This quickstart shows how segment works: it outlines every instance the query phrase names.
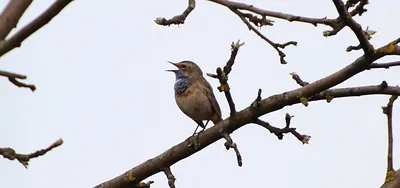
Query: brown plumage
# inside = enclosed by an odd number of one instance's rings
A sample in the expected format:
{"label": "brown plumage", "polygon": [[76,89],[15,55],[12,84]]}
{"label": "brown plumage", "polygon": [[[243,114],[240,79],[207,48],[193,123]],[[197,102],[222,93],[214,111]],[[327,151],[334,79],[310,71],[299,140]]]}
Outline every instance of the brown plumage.
{"label": "brown plumage", "polygon": [[205,130],[207,123],[205,126],[202,121],[205,120],[211,120],[215,125],[222,120],[221,115],[221,111],[217,101],[215,97],[211,86],[203,76],[203,73],[199,67],[194,63],[190,61],[184,61],[177,63],[170,63],[177,67],[180,70],[170,70],[176,74],[175,92],[175,96],[176,102],[181,111],[192,119],[200,126]]}

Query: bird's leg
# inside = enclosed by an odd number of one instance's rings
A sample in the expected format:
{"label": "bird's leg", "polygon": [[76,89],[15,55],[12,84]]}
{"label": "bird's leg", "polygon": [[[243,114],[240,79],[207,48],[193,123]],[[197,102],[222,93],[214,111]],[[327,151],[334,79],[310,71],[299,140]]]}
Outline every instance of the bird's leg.
{"label": "bird's leg", "polygon": [[[204,125],[202,121],[199,121],[200,122],[197,121],[195,122],[198,122],[198,125],[195,130],[192,136],[198,135],[203,132],[206,128],[206,127],[208,124],[210,120],[207,120],[206,124]],[[204,128],[203,129],[197,133],[196,133],[198,128],[200,127]]]}
{"label": "bird's leg", "polygon": [[196,134],[196,132],[200,125],[198,125],[195,130],[192,136],[195,136]]}

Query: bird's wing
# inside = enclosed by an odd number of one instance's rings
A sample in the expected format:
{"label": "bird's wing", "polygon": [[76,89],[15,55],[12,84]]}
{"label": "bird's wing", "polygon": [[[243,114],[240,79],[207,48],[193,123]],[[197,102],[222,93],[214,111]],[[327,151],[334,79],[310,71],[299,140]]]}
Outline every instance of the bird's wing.
{"label": "bird's wing", "polygon": [[214,110],[220,118],[221,116],[221,110],[219,105],[214,95],[213,90],[211,86],[204,77],[198,80],[203,87],[202,86],[202,90],[208,98],[210,101]]}

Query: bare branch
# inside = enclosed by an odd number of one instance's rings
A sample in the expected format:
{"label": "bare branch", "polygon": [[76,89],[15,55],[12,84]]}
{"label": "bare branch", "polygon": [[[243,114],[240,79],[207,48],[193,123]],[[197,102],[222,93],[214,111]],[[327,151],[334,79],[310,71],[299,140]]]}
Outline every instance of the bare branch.
{"label": "bare branch", "polygon": [[385,114],[386,114],[388,123],[388,145],[387,164],[387,171],[386,175],[385,182],[388,182],[394,180],[396,172],[393,167],[393,145],[392,120],[392,116],[393,104],[398,97],[397,95],[392,95],[390,98],[388,103],[386,107],[382,107],[384,115]]}
{"label": "bare branch", "polygon": [[362,29],[362,26],[355,21],[349,13],[345,7],[345,6],[342,1],[343,0],[333,0],[334,3],[339,14],[341,19],[344,21],[345,25],[349,26],[353,32],[354,32],[358,39],[361,47],[365,53],[365,54],[370,55],[374,52],[374,48],[370,43],[366,34]]}
{"label": "bare branch", "polygon": [[17,159],[25,168],[27,168],[29,164],[29,160],[33,158],[36,158],[45,154],[54,148],[55,148],[63,144],[63,140],[61,138],[54,143],[52,145],[45,149],[39,150],[33,153],[29,154],[20,154],[16,153],[14,149],[10,148],[0,148],[0,155],[1,155],[5,158],[11,160]]}
{"label": "bare branch", "polygon": [[290,115],[285,117],[286,122],[286,126],[283,128],[278,128],[273,126],[267,122],[257,119],[254,123],[261,126],[265,128],[277,136],[279,140],[282,140],[284,135],[284,134],[289,133],[293,134],[298,140],[304,144],[308,144],[308,143],[311,138],[311,136],[307,135],[303,135],[297,132],[296,129],[297,128],[291,128],[289,127],[290,123],[290,119],[291,117]]}
{"label": "bare branch", "polygon": [[393,61],[395,62],[383,63],[372,63],[369,67],[368,69],[378,68],[382,68],[389,69],[390,67],[399,66],[400,66],[400,61]]}
{"label": "bare branch", "polygon": [[259,107],[261,99],[263,98],[261,98],[262,90],[263,89],[259,89],[258,92],[256,99],[252,102],[250,106],[254,108]]}
{"label": "bare branch", "polygon": [[222,135],[226,141],[224,145],[225,145],[226,149],[229,150],[231,148],[233,148],[236,154],[238,166],[241,167],[242,165],[242,157],[239,151],[236,143],[234,143],[232,139],[228,133],[222,133]]}
{"label": "bare branch", "polygon": [[196,4],[195,0],[189,0],[188,2],[188,6],[185,10],[181,15],[174,16],[173,18],[167,20],[166,18],[160,17],[159,17],[155,20],[154,20],[158,25],[169,26],[172,24],[177,24],[175,25],[184,24],[185,21],[187,17],[195,8],[195,4]]}
{"label": "bare branch", "polygon": [[242,44],[239,39],[236,43],[232,42],[231,47],[231,55],[229,59],[223,69],[223,71],[219,66],[216,71],[218,75],[207,73],[207,75],[213,78],[218,78],[220,82],[220,86],[218,88],[219,91],[224,93],[227,99],[230,109],[231,115],[234,115],[236,112],[235,104],[234,103],[230,92],[230,88],[228,82],[228,76],[231,71],[236,57],[238,52],[239,48],[244,45],[244,41]]}
{"label": "bare branch", "polygon": [[292,77],[296,82],[298,84],[301,86],[304,86],[310,84],[307,82],[303,81],[297,73],[293,72],[289,74],[293,76]]}
{"label": "bare branch", "polygon": [[167,167],[163,169],[163,170],[165,174],[168,179],[168,183],[170,188],[175,188],[175,184],[174,184],[176,179],[172,173],[170,167]]}
{"label": "bare branch", "polygon": [[26,10],[32,2],[32,0],[10,0],[9,2],[3,11],[0,16],[0,40],[4,40],[14,27],[15,29],[16,27],[18,22]]}
{"label": "bare branch", "polygon": [[20,30],[16,33],[10,38],[0,45],[0,57],[13,49],[17,47],[20,47],[22,42],[32,34],[48,23],[64,8],[71,2],[74,0],[57,0],[43,13],[38,17]]}
{"label": "bare branch", "polygon": [[286,54],[282,52],[279,48],[283,48],[282,49],[289,45],[297,45],[297,42],[293,41],[287,42],[283,44],[281,44],[275,43],[266,37],[252,25],[247,21],[242,12],[241,12],[236,9],[231,9],[231,11],[232,11],[239,16],[244,23],[248,26],[248,28],[254,32],[260,37],[272,46],[278,53],[280,57],[280,60],[281,64],[287,64],[287,63],[284,59],[286,56]]}
{"label": "bare branch", "polygon": [[334,19],[318,18],[311,18],[287,14],[279,12],[269,11],[258,8],[254,6],[239,2],[235,2],[227,0],[209,0],[212,2],[222,5],[231,9],[244,10],[246,10],[260,15],[264,17],[267,16],[273,17],[286,20],[291,22],[295,21],[298,22],[309,23],[315,26],[317,26],[317,24],[321,24],[330,26],[334,28],[336,24]]}
{"label": "bare branch", "polygon": [[35,91],[36,87],[34,85],[30,85],[19,82],[17,79],[24,79],[28,78],[24,75],[22,75],[18,74],[5,71],[1,71],[0,69],[0,76],[8,77],[9,81],[15,85],[19,87],[24,87],[29,88],[33,91]]}

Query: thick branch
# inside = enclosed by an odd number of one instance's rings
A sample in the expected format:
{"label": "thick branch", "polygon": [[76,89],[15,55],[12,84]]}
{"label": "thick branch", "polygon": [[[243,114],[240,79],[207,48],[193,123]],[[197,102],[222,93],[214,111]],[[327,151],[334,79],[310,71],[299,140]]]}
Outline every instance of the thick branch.
{"label": "thick branch", "polygon": [[[237,113],[234,122],[231,117],[230,117],[204,131],[197,139],[192,137],[174,146],[158,156],[148,160],[113,179],[96,186],[98,188],[128,188],[132,181],[136,180],[140,181],[156,173],[160,172],[159,168],[170,166],[181,160],[186,158],[199,151],[218,140],[222,138],[219,130],[232,132],[246,124],[254,122],[253,118],[261,115],[262,114],[282,109],[283,105],[291,105],[299,103],[300,101],[289,98],[285,98],[285,94],[281,94],[279,95],[275,95],[262,100],[259,107],[256,109],[263,109],[263,112],[257,111],[252,107],[247,108]],[[337,98],[344,97],[350,97],[375,94],[400,95],[400,87],[394,87],[388,86],[383,88],[379,85],[377,86],[369,86],[350,88],[333,89],[329,91],[329,94]],[[310,101],[324,100],[327,92],[323,92],[314,96]],[[194,149],[187,146],[193,142],[198,142],[198,148]],[[131,181],[127,178],[129,174],[133,174],[135,178]]]}
{"label": "thick branch", "polygon": [[23,14],[32,2],[32,0],[10,0],[9,2],[3,11],[0,16],[0,41],[5,39],[12,29],[16,27],[19,20],[22,16]]}
{"label": "thick branch", "polygon": [[57,140],[57,141],[47,148],[46,149],[42,149],[30,154],[20,154],[16,153],[14,149],[10,148],[0,148],[0,155],[1,155],[5,158],[11,160],[17,159],[25,168],[27,168],[29,164],[29,160],[33,158],[36,158],[45,154],[49,151],[63,144],[63,140],[61,139]]}
{"label": "thick branch", "polygon": [[[271,96],[260,101],[258,108],[250,106],[242,110],[227,118],[206,130],[197,136],[191,137],[167,150],[163,153],[142,163],[119,176],[96,186],[98,188],[108,188],[112,187],[127,188],[134,182],[142,181],[144,179],[161,171],[163,168],[171,166],[179,161],[184,159],[199,151],[223,137],[222,133],[231,133],[236,130],[247,124],[252,123],[259,117],[265,114],[281,109],[286,106],[300,103],[300,98],[308,98],[337,85],[343,82],[353,76],[363,71],[374,61],[384,56],[384,54],[375,54],[369,57],[362,56],[344,68],[326,77],[309,84],[303,87],[294,90]],[[397,87],[393,88],[386,85],[385,87],[379,86],[378,94],[383,94],[386,92],[391,92],[390,95],[400,95],[400,89]],[[194,148],[189,146],[193,142],[197,143],[198,147]],[[330,89],[329,93],[334,96],[335,89]],[[353,96],[353,93],[342,94],[345,96]],[[215,75],[208,75],[214,78]],[[317,100],[316,97],[312,99]],[[362,95],[362,93],[357,94]]]}
{"label": "thick branch", "polygon": [[0,76],[8,77],[9,81],[18,87],[24,87],[29,88],[33,91],[35,91],[36,87],[34,85],[30,85],[23,83],[20,82],[16,79],[26,79],[26,76],[24,75],[22,75],[14,73],[3,71],[0,70]]}
{"label": "thick branch", "polygon": [[34,20],[20,30],[2,44],[0,46],[0,57],[13,49],[17,47],[20,47],[21,43],[32,34],[48,23],[64,8],[71,2],[74,0],[58,0],[52,4],[47,10]]}
{"label": "thick branch", "polygon": [[169,26],[172,24],[177,24],[175,25],[184,24],[185,21],[187,17],[195,8],[195,0],[189,0],[188,2],[188,6],[182,14],[175,16],[172,18],[167,20],[167,19],[162,17],[158,17],[155,21],[158,25]]}

